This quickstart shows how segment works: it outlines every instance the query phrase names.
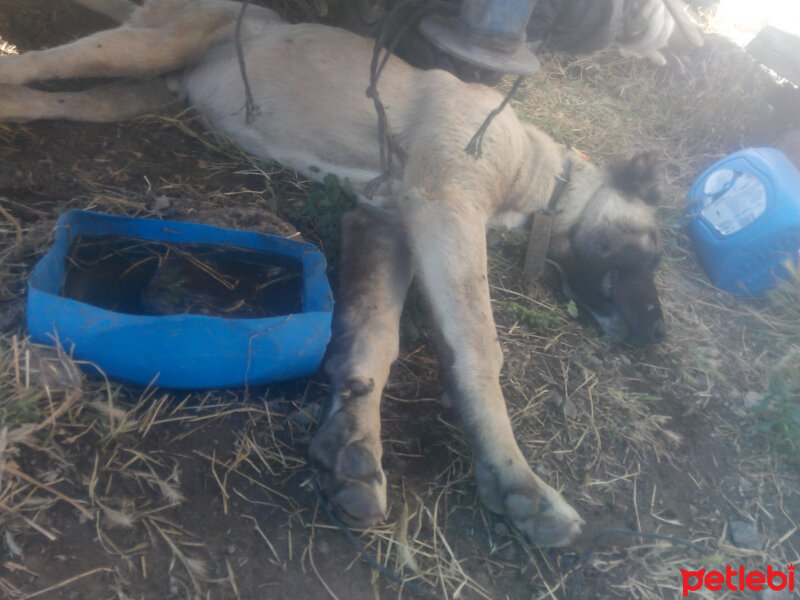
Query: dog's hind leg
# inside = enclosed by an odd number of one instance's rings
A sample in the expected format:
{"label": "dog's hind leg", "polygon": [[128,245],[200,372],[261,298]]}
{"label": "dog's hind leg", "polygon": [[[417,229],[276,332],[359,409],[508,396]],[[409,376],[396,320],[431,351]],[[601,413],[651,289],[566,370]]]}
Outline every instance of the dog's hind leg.
{"label": "dog's hind leg", "polygon": [[168,90],[165,80],[158,78],[153,80],[123,84],[113,84],[78,92],[46,92],[23,86],[0,86],[0,121],[23,122],[41,119],[64,119],[76,121],[103,122],[119,121],[137,116],[173,102],[176,97]]}
{"label": "dog's hind leg", "polygon": [[507,517],[536,544],[563,546],[579,533],[582,520],[560,495],[532,472],[514,439],[499,381],[503,360],[490,305],[485,234],[486,218],[482,208],[468,201],[470,196],[451,186],[441,186],[435,193],[430,190],[411,189],[404,200],[404,217],[413,259],[413,268],[423,287],[441,338],[441,354],[448,400],[457,412],[473,448],[479,496],[489,509]]}
{"label": "dog's hind leg", "polygon": [[84,77],[151,77],[185,66],[196,59],[214,43],[231,35],[238,12],[237,5],[178,2],[146,5],[135,12],[130,22],[120,27],[99,32],[55,48],[28,52],[0,59],[0,84],[21,85],[38,80],[66,79]]}
{"label": "dog's hind leg", "polygon": [[399,320],[411,277],[409,254],[402,230],[391,216],[375,213],[376,209],[362,207],[346,215],[342,222],[342,247],[340,285],[334,317],[333,336],[326,365],[332,384],[332,402],[323,421],[311,442],[309,452],[318,474],[320,486],[338,515],[349,524],[358,527],[368,527],[383,519],[386,513],[386,478],[381,466],[382,449],[380,437],[380,401],[391,363],[397,358],[399,343]]}

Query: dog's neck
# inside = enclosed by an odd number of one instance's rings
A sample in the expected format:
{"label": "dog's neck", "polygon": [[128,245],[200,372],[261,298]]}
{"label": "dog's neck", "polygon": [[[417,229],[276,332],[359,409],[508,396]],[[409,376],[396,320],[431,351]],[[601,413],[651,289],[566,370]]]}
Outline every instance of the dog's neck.
{"label": "dog's neck", "polygon": [[547,206],[546,210],[549,214],[556,210],[558,203],[561,199],[566,188],[569,183],[572,173],[572,161],[569,156],[565,156],[563,159],[561,172],[556,175],[554,187]]}
{"label": "dog's neck", "polygon": [[523,271],[526,284],[531,285],[542,276],[547,259],[553,222],[553,216],[564,193],[570,182],[573,164],[570,155],[563,155],[561,172],[556,174],[554,186],[546,208],[535,212],[531,219],[527,248]]}

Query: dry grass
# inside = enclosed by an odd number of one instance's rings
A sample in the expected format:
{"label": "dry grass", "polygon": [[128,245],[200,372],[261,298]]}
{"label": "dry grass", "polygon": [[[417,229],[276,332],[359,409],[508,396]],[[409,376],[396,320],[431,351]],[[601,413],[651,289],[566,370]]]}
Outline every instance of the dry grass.
{"label": "dry grass", "polygon": [[[187,394],[182,398],[147,388],[137,396],[99,378],[85,379],[75,363],[62,350],[28,344],[15,339],[0,344],[3,407],[0,418],[0,514],[5,525],[5,546],[11,555],[5,565],[7,572],[22,570],[26,553],[15,540],[35,534],[55,545],[64,539],[63,520],[55,518],[50,526],[40,524],[43,515],[60,507],[83,522],[93,524],[96,540],[105,553],[148,579],[146,559],[166,555],[173,583],[202,596],[207,589],[237,588],[232,570],[220,575],[219,566],[209,567],[209,550],[201,537],[189,530],[183,510],[193,501],[186,491],[185,471],[190,458],[213,476],[224,515],[229,514],[228,501],[241,492],[240,482],[250,483],[258,504],[278,506],[290,521],[297,504],[281,491],[265,485],[271,473],[280,472],[282,478],[306,466],[289,445],[274,438],[265,445],[263,435],[271,420],[296,423],[275,409],[280,403],[243,404],[232,394]],[[169,441],[173,448],[183,437],[198,441],[215,428],[235,421],[238,425],[225,458],[216,457],[217,450],[196,442],[192,457],[169,452],[155,439],[163,436],[166,429],[183,432]],[[10,598],[32,598],[72,584],[80,578],[102,573],[120,584],[126,579],[119,569],[96,568],[31,593],[22,591],[3,576],[0,581]],[[141,541],[127,547],[123,541],[131,535]]]}
{"label": "dry grass", "polygon": [[[609,53],[581,59],[553,55],[515,100],[519,114],[603,164],[640,150],[657,150],[663,158],[668,186],[662,212],[667,255],[658,278],[669,329],[668,340],[656,348],[634,349],[604,339],[581,317],[573,318],[564,300],[543,287],[528,294],[520,286],[522,244],[506,235],[491,239],[491,281],[500,338],[507,356],[502,382],[517,437],[536,472],[571,498],[588,521],[588,533],[574,548],[559,552],[535,549],[477,504],[468,447],[450,416],[428,397],[441,394],[426,336],[408,336],[387,390],[384,414],[386,465],[390,476],[391,516],[384,525],[359,535],[368,552],[386,569],[445,598],[675,598],[680,594],[680,570],[734,564],[760,568],[800,561],[800,478],[790,456],[775,445],[774,431],[756,427],[746,393],[766,394],[784,372],[791,382],[800,335],[800,282],[789,283],[762,301],[737,301],[714,290],[698,267],[683,228],[682,203],[691,182],[713,160],[745,144],[768,141],[769,125],[762,119],[769,94],[762,72],[721,44],[659,69]],[[136,388],[81,374],[66,352],[46,350],[23,342],[24,282],[35,259],[45,251],[57,208],[83,207],[144,216],[205,217],[235,226],[279,206],[295,205],[310,191],[308,181],[244,155],[225,139],[203,132],[196,118],[183,112],[86,134],[87,157],[64,154],[25,162],[19,156],[45,134],[54,146],[86,129],[0,125],[3,159],[28,171],[0,200],[0,327],[9,334],[0,340],[0,520],[2,524],[0,590],[8,598],[59,597],[79,588],[86,597],[199,598],[312,597],[412,597],[411,593],[374,574],[319,508],[303,453],[328,392],[321,378],[267,389],[188,393]],[[609,535],[591,546],[601,531],[620,527],[677,537],[702,546],[702,553],[668,541]],[[760,549],[737,548],[728,535],[732,520],[754,523],[764,540]],[[764,416],[770,426],[789,418],[773,406]],[[733,598],[737,595],[703,592],[694,597]],[[97,135],[106,137],[102,147],[90,146]],[[798,406],[788,386],[787,407]],[[153,166],[140,167],[154,151]]]}
{"label": "dry grass", "polygon": [[[797,391],[798,279],[782,285],[764,300],[737,301],[713,289],[698,267],[683,228],[683,203],[692,180],[714,160],[743,146],[769,143],[779,128],[767,119],[773,86],[766,73],[722,41],[713,39],[701,53],[672,62],[664,70],[622,59],[612,52],[576,60],[556,55],[518,97],[517,110],[525,117],[602,164],[625,158],[637,150],[657,150],[664,161],[668,184],[661,209],[667,256],[658,278],[670,334],[658,349],[641,352],[622,351],[568,326],[555,340],[545,331],[528,331],[517,317],[501,332],[505,348],[512,351],[506,386],[518,434],[529,454],[547,474],[585,474],[580,500],[588,506],[628,505],[626,525],[636,530],[668,533],[703,544],[709,555],[700,557],[679,547],[661,542],[595,554],[591,565],[611,582],[620,575],[601,595],[630,598],[671,597],[679,593],[676,572],[708,564],[790,564],[800,553],[797,513],[785,509],[797,501],[797,475],[791,466],[797,446],[784,443],[798,438],[800,395]],[[729,541],[719,502],[745,520],[757,523],[768,542],[763,552],[739,549]],[[744,394],[774,390],[776,377],[784,382],[782,400],[772,401],[760,429],[753,425],[760,418],[741,404]],[[518,262],[509,266],[504,256],[494,256],[495,296],[501,298],[517,275]],[[690,487],[677,496],[670,489],[680,478],[658,482],[659,463],[682,470]],[[552,300],[512,295],[500,301],[513,303],[551,315]],[[550,427],[541,427],[553,395],[564,414]],[[698,432],[687,421],[702,422],[700,435],[720,441],[692,451]],[[789,452],[781,458],[765,453],[763,444]],[[704,468],[696,466],[705,452],[712,462]],[[543,363],[531,374],[530,356]],[[734,452],[722,466],[718,452]],[[675,511],[680,501],[689,505],[690,511]],[[722,469],[716,478],[703,470]],[[561,320],[570,321],[564,306]],[[543,440],[541,430],[554,432]]]}

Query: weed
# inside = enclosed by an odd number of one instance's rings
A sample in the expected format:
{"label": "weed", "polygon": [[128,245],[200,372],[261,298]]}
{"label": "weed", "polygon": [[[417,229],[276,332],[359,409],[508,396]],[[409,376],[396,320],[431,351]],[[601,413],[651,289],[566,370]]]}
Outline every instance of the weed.
{"label": "weed", "polygon": [[427,327],[426,312],[426,305],[423,294],[416,286],[412,286],[409,290],[404,305],[400,323],[401,335],[410,342],[415,343],[422,340]]}
{"label": "weed", "polygon": [[757,426],[758,430],[769,437],[772,444],[778,452],[787,456],[792,463],[800,465],[800,346],[793,346],[779,363],[772,374],[769,386],[762,401],[754,410],[759,420]]}
{"label": "weed", "polygon": [[781,281],[777,287],[768,296],[771,305],[772,321],[771,325],[780,333],[795,342],[800,341],[800,267],[791,261],[788,261],[785,266],[789,276],[785,281]]}
{"label": "weed", "polygon": [[719,350],[715,347],[711,346],[698,346],[691,351],[691,361],[697,374],[704,376],[700,378],[693,377],[693,382],[700,386],[707,385],[711,382],[723,383],[726,381],[726,377],[722,370],[722,361]]}
{"label": "weed", "polygon": [[556,308],[551,308],[547,310],[533,310],[513,301],[500,301],[495,303],[499,311],[504,314],[510,316],[534,329],[553,330],[557,329],[564,323]]}
{"label": "weed", "polygon": [[567,304],[567,312],[570,317],[574,319],[577,319],[579,315],[579,310],[574,300],[570,300]]}
{"label": "weed", "polygon": [[348,180],[341,182],[335,175],[329,174],[324,177],[323,182],[315,185],[302,206],[289,212],[288,216],[290,221],[301,230],[307,237],[314,238],[320,243],[326,256],[331,270],[335,270],[338,260],[341,245],[340,222],[344,214],[355,207],[357,199]]}
{"label": "weed", "polygon": [[31,390],[25,390],[25,392],[11,395],[4,400],[0,407],[0,428],[5,427],[13,428],[21,425],[25,423],[37,423],[45,416],[38,405],[41,396],[38,392]]}

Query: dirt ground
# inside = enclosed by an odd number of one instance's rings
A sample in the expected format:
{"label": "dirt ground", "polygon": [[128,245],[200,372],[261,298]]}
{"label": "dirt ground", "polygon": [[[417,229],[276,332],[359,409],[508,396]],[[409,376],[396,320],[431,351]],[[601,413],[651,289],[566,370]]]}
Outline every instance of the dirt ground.
{"label": "dirt ground", "polygon": [[[490,270],[498,329],[507,358],[502,381],[518,441],[539,474],[562,492],[588,522],[584,534],[568,549],[548,550],[533,547],[477,502],[469,450],[452,414],[441,406],[437,366],[415,301],[404,318],[402,354],[394,367],[384,400],[384,464],[390,487],[390,517],[383,526],[355,534],[363,553],[325,512],[306,461],[307,443],[329,392],[323,375],[271,387],[186,393],[138,387],[79,373],[69,359],[27,345],[24,320],[26,278],[47,248],[55,218],[69,208],[89,208],[127,215],[200,220],[233,227],[272,230],[278,214],[333,254],[333,243],[298,214],[313,185],[278,167],[255,161],[203,129],[197,117],[180,109],[119,124],[37,123],[0,126],[0,598],[231,599],[403,598],[421,595],[375,569],[366,558],[439,598],[633,598],[681,598],[681,570],[743,565],[760,570],[800,563],[800,481],[795,422],[763,407],[779,371],[800,357],[797,316],[773,299],[741,302],[715,291],[699,268],[682,226],[681,206],[693,178],[713,160],[747,143],[767,143],[780,127],[765,122],[754,99],[738,118],[723,122],[687,118],[719,94],[711,83],[687,76],[703,68],[675,58],[665,71],[606,53],[592,58],[546,57],[544,67],[514,99],[520,115],[604,164],[637,150],[656,149],[665,159],[668,186],[662,214],[666,256],[658,277],[670,336],[656,347],[633,348],[608,340],[546,285],[528,294],[520,286],[522,242],[508,235],[490,233]],[[0,0],[0,52],[23,51],[60,44],[111,23],[65,1]],[[800,596],[705,590],[693,597],[789,599]],[[708,49],[694,61],[705,64],[719,59]],[[788,399],[798,404],[797,388],[788,388]],[[660,97],[673,113],[651,105]],[[634,537],[618,529],[665,537]]]}

